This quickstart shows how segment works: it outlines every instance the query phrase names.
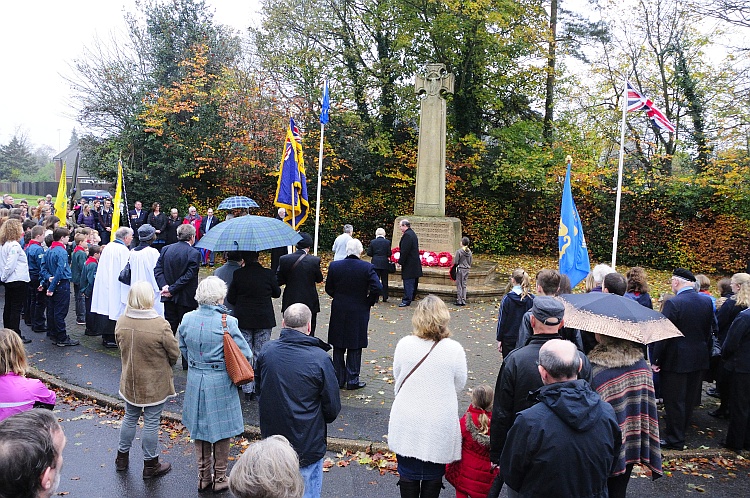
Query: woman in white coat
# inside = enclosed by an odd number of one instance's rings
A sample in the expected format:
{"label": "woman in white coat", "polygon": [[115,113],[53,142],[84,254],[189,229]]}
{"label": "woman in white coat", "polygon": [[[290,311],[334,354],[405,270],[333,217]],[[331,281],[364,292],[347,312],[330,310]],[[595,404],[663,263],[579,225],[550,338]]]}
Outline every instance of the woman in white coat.
{"label": "woman in white coat", "polygon": [[402,498],[435,498],[439,496],[446,464],[460,459],[462,440],[459,422],[457,392],[463,389],[467,378],[467,364],[464,349],[459,343],[449,338],[448,324],[450,317],[447,307],[442,300],[433,295],[428,295],[417,307],[412,319],[413,333],[399,341],[395,350],[393,367],[396,394],[390,413],[388,440],[390,449],[397,454],[400,493]]}
{"label": "woman in white coat", "polygon": [[146,281],[151,285],[154,291],[154,303],[153,308],[160,316],[164,317],[164,306],[161,300],[160,288],[159,288],[154,275],[154,269],[158,260],[160,255],[159,251],[151,246],[156,237],[156,232],[154,227],[149,224],[144,224],[138,229],[139,245],[130,251],[129,261],[131,269],[131,284],[140,281]]}

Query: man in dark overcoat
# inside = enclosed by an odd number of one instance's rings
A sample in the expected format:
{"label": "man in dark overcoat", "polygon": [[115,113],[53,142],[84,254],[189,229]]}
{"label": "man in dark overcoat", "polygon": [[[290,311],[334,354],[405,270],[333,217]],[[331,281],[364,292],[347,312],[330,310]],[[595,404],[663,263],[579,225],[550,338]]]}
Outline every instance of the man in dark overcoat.
{"label": "man in dark overcoat", "polygon": [[333,298],[331,306],[331,313],[328,336],[328,342],[333,348],[333,363],[340,388],[352,390],[365,387],[366,383],[359,380],[362,350],[368,345],[368,327],[371,306],[377,301],[382,290],[382,286],[373,265],[359,258],[363,249],[361,242],[357,239],[352,239],[347,242],[345,259],[332,262],[329,267],[325,288],[326,293]]}
{"label": "man in dark overcoat", "polygon": [[388,302],[388,271],[391,253],[391,241],[385,238],[385,230],[379,227],[376,231],[376,238],[372,240],[367,250],[367,255],[371,257],[371,262],[374,267],[382,285],[382,292],[383,302]]}
{"label": "man in dark overcoat", "polygon": [[709,368],[710,352],[712,348],[712,334],[717,334],[718,326],[711,300],[697,292],[695,288],[696,278],[690,271],[678,267],[672,274],[671,286],[676,296],[665,302],[662,312],[682,333],[684,337],[668,339],[655,344],[653,357],[654,371],[660,372],[661,386],[664,402],[666,429],[663,433],[662,448],[684,450],[686,429],[689,425],[693,408],[699,400],[704,372]]}
{"label": "man in dark overcoat", "polygon": [[409,306],[416,296],[418,284],[418,279],[423,275],[419,253],[419,248],[418,239],[416,233],[411,229],[409,220],[402,219],[399,225],[402,235],[399,246],[400,250],[399,264],[401,269],[404,291],[404,295],[399,307],[405,307]]}
{"label": "man in dark overcoat", "polygon": [[292,303],[304,303],[312,312],[310,335],[314,337],[316,326],[316,319],[320,309],[319,298],[316,283],[324,282],[320,264],[320,258],[309,254],[309,250],[313,244],[312,238],[309,234],[301,232],[302,239],[296,245],[298,251],[280,257],[276,275],[279,285],[285,286],[282,298],[282,314]]}
{"label": "man in dark overcoat", "polygon": [[133,236],[133,240],[130,247],[133,248],[137,247],[140,243],[138,235],[138,231],[142,225],[146,224],[147,215],[146,211],[142,209],[142,201],[135,201],[134,205],[134,209],[128,212],[129,224],[134,233]]}
{"label": "man in dark overcoat", "polygon": [[[195,298],[198,282],[198,275],[201,259],[199,250],[194,247],[196,230],[191,224],[182,224],[176,230],[178,242],[163,247],[154,269],[154,275],[157,283],[161,290],[161,300],[164,304],[164,315],[175,335],[185,313],[199,308]],[[183,369],[187,370],[187,362],[183,357]]]}

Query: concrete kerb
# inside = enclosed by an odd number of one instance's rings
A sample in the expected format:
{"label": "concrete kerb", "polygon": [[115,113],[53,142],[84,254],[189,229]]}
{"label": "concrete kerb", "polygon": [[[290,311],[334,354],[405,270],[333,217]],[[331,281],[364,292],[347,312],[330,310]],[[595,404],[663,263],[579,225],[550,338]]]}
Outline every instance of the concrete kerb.
{"label": "concrete kerb", "polygon": [[[113,397],[82,386],[74,385],[33,367],[29,367],[27,376],[41,380],[49,386],[66,390],[81,398],[86,399],[102,407],[114,409],[124,410],[125,406],[123,401]],[[328,451],[341,452],[346,451],[361,452],[388,452],[387,446],[381,442],[328,437],[327,442]],[[245,425],[243,436],[249,440],[257,440],[261,438],[259,427],[249,425]],[[181,417],[178,413],[163,411],[162,418],[174,423],[181,423]]]}

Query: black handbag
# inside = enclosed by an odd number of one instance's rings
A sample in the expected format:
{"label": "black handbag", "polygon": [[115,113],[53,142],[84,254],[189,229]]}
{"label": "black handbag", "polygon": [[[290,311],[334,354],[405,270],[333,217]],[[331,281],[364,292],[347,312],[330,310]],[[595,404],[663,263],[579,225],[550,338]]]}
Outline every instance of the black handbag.
{"label": "black handbag", "polygon": [[388,262],[387,272],[390,274],[395,273],[396,271],[396,264],[392,262]]}
{"label": "black handbag", "polygon": [[124,268],[123,268],[118,277],[118,280],[122,283],[126,285],[131,285],[131,267],[129,262],[129,260]]}

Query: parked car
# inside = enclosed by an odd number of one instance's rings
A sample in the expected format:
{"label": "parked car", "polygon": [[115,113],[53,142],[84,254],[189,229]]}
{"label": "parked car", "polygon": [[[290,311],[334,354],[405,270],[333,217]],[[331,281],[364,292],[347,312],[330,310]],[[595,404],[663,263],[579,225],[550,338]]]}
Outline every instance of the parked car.
{"label": "parked car", "polygon": [[85,200],[90,203],[94,201],[94,200],[98,200],[102,201],[106,198],[112,199],[112,195],[106,190],[100,190],[88,189],[81,191],[81,198]]}

